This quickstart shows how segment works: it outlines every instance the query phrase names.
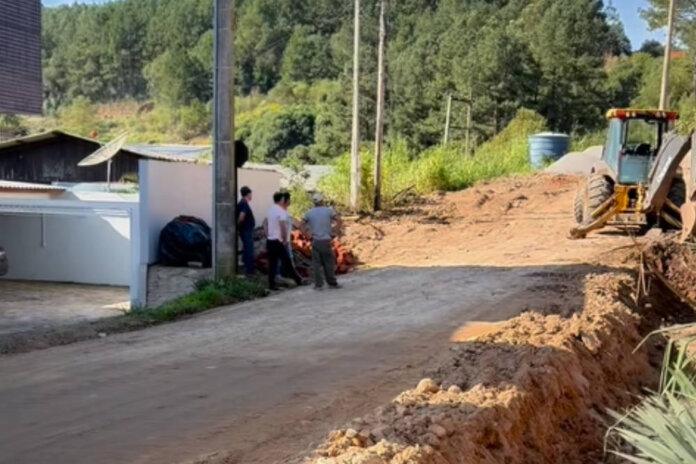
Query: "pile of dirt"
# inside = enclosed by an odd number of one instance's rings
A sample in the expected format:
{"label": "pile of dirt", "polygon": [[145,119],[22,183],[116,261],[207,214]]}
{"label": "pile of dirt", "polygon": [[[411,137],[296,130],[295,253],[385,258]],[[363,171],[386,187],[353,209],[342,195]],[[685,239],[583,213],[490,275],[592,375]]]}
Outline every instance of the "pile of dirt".
{"label": "pile of dirt", "polygon": [[613,273],[588,276],[585,287],[586,300],[584,309],[567,318],[540,311],[528,312],[504,323],[492,331],[453,346],[450,362],[436,369],[414,389],[403,392],[390,403],[365,417],[356,419],[344,429],[333,431],[311,460],[315,463],[330,464],[443,464],[450,463],[495,464],[504,462],[555,463],[597,463],[603,460],[602,448],[607,408],[621,409],[635,403],[637,393],[648,387],[654,388],[658,373],[651,365],[647,348],[632,353],[642,337],[639,328],[642,318],[632,309],[631,294],[634,279],[624,274]]}
{"label": "pile of dirt", "polygon": [[693,305],[696,300],[696,254],[692,245],[682,244],[672,240],[663,240],[650,243],[644,251],[644,258],[650,270],[654,273],[679,296]]}
{"label": "pile of dirt", "polygon": [[372,215],[346,219],[345,235],[342,240],[361,262],[371,267],[400,266],[433,266],[490,265],[508,267],[512,265],[534,265],[594,263],[600,249],[608,251],[631,243],[626,235],[611,234],[609,230],[594,235],[586,240],[568,241],[569,230],[575,225],[572,212],[574,195],[581,177],[562,175],[539,174],[532,176],[505,178],[479,184],[465,191],[429,195],[419,203]]}

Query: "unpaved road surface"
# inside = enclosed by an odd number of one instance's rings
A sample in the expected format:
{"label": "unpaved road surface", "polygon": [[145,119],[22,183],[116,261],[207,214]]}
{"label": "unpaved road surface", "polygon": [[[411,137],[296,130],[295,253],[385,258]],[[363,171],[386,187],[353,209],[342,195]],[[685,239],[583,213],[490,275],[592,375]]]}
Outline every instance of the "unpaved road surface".
{"label": "unpaved road surface", "polygon": [[[230,308],[224,308],[178,323],[82,343],[0,358],[0,463],[178,463],[215,450],[231,452],[233,463],[296,462],[322,440],[329,429],[371,410],[413,384],[444,355],[452,332],[468,321],[502,321],[551,298],[564,299],[563,286],[597,270],[614,249],[632,244],[629,238],[613,234],[596,235],[585,241],[566,241],[575,179],[537,177],[499,181],[464,192],[435,198],[416,208],[369,222],[351,224],[347,238],[356,245],[363,260],[380,268],[345,277],[343,290],[319,292],[304,288]],[[566,306],[583,302],[569,301]]]}

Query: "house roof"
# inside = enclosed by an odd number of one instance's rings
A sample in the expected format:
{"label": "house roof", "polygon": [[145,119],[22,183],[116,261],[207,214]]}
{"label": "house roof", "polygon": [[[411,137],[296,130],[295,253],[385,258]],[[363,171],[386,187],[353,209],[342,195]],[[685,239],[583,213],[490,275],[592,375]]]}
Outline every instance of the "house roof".
{"label": "house roof", "polygon": [[7,148],[30,144],[65,136],[97,144],[101,144],[98,141],[59,130],[53,130],[44,132],[20,137],[4,141],[0,141],[0,150]]}
{"label": "house roof", "polygon": [[[196,162],[198,158],[211,149],[205,146],[163,145],[126,145],[118,153],[126,153],[143,158],[174,162]],[[95,144],[95,150],[104,144],[97,140],[84,137],[60,130],[53,130],[45,132],[16,138],[0,142],[0,155],[3,149],[16,147],[58,138],[62,137],[66,137],[80,140]]]}
{"label": "house roof", "polygon": [[65,188],[58,186],[14,181],[0,180],[0,192],[25,192],[30,193],[34,192],[49,193],[61,193],[65,191]]}
{"label": "house roof", "polygon": [[169,159],[174,157],[178,161],[182,161],[197,162],[203,156],[210,152],[211,147],[207,146],[175,145],[124,145],[123,150],[146,157],[156,159],[163,157]]}

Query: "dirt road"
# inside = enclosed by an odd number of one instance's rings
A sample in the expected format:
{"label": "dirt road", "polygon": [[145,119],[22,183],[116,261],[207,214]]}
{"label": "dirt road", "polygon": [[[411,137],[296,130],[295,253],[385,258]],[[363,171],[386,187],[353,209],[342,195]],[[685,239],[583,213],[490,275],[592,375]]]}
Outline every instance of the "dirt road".
{"label": "dirt road", "polygon": [[[446,355],[449,336],[467,321],[504,321],[544,300],[566,298],[564,287],[601,268],[589,264],[608,263],[611,250],[631,243],[627,237],[600,234],[582,242],[565,240],[575,180],[562,178],[542,177],[504,181],[436,199],[420,207],[368,223],[350,225],[349,238],[357,245],[362,259],[382,268],[346,277],[344,290],[318,293],[305,288],[230,308],[223,308],[180,323],[73,345],[0,358],[0,463],[178,463],[218,449],[232,452],[232,463],[296,462],[323,438],[326,431],[389,400],[421,377],[423,371]],[[582,301],[564,301],[567,308]]]}

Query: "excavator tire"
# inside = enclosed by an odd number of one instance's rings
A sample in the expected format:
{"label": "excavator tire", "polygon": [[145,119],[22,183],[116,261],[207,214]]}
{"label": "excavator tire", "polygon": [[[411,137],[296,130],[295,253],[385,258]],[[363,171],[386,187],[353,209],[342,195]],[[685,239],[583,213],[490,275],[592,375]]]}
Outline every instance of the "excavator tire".
{"label": "excavator tire", "polygon": [[584,189],[578,188],[575,195],[574,204],[574,216],[577,224],[582,224],[584,220],[585,198]]}
{"label": "excavator tire", "polygon": [[587,199],[584,219],[589,219],[592,212],[593,212],[613,196],[614,192],[613,186],[610,180],[604,175],[595,173],[590,176],[587,187]]}

